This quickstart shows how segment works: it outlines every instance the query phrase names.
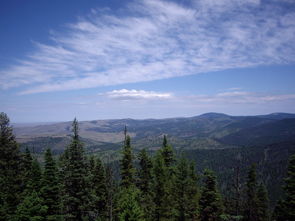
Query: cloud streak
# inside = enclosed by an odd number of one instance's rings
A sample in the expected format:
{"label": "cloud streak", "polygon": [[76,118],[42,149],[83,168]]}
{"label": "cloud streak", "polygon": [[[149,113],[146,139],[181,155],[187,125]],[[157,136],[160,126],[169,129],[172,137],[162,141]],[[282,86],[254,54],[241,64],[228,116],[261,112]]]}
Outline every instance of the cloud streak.
{"label": "cloud streak", "polygon": [[194,95],[190,96],[191,101],[195,103],[200,103],[221,104],[260,104],[260,105],[269,103],[276,102],[295,101],[295,94],[273,94],[273,95],[257,93],[252,92],[240,91],[234,91],[230,92],[224,92],[213,95]]}
{"label": "cloud streak", "polygon": [[260,65],[281,64],[290,64],[295,62],[295,13],[287,6],[294,6],[295,3],[285,1],[284,4],[275,0],[269,1],[247,0],[223,0],[217,1],[205,0],[191,1],[191,6],[184,6],[171,1],[155,0],[145,0],[141,1],[134,1],[119,12],[110,11],[92,10],[91,14],[68,26],[64,33],[51,33],[52,44],[34,43],[35,47],[28,56],[17,63],[5,69],[0,70],[0,88],[5,89],[22,86],[28,86],[21,94],[28,94],[44,92],[69,90],[148,81],[234,68],[248,67]]}
{"label": "cloud streak", "polygon": [[99,95],[106,96],[113,99],[124,100],[145,99],[143,100],[147,99],[149,100],[152,99],[167,99],[172,98],[172,94],[170,93],[161,93],[152,91],[138,90],[133,89],[131,90],[125,89],[123,89],[119,90],[115,90],[101,94]]}

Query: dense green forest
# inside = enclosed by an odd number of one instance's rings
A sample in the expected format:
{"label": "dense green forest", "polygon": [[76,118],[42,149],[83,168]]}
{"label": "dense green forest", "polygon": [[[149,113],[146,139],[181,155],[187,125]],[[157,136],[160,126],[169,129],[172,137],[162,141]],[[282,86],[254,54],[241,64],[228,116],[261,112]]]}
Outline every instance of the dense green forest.
{"label": "dense green forest", "polygon": [[[79,136],[79,128],[77,120],[73,120],[71,141],[57,159],[53,156],[50,149],[46,150],[41,161],[27,149],[21,152],[13,134],[7,115],[1,112],[0,117],[0,220],[17,221],[82,220],[122,220],[127,221],[154,220],[158,221],[171,220],[199,220],[204,221],[227,220],[295,220],[294,210],[295,206],[295,155],[291,156],[286,170],[287,162],[282,162],[281,153],[279,154],[275,144],[266,147],[238,149],[210,150],[205,153],[211,161],[204,162],[199,156],[204,156],[203,150],[181,150],[175,151],[169,143],[166,136],[163,137],[162,147],[158,150],[151,152],[144,149],[134,152],[126,128],[124,142],[117,165],[115,161],[104,163],[98,156],[86,154],[82,141]],[[279,160],[275,165],[281,165],[273,175],[264,168],[271,167],[271,160]],[[285,175],[284,183],[268,182],[278,176]],[[293,143],[285,143],[285,149],[289,153],[288,148],[293,148]],[[284,194],[277,192],[278,185],[282,185]],[[227,180],[223,185],[219,185],[217,180]],[[271,203],[269,199],[276,199],[282,197],[279,201]],[[223,168],[232,168],[231,174]],[[264,164],[259,160],[262,156],[265,160]],[[213,170],[205,169],[203,163]],[[227,157],[220,158],[220,153]],[[220,179],[215,176],[216,171]],[[269,183],[275,184],[270,187]]]}

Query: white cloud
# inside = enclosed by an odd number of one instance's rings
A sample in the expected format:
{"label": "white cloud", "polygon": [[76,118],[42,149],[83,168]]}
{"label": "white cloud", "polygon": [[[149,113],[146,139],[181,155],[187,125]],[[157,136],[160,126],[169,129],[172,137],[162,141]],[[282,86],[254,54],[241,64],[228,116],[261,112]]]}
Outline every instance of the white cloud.
{"label": "white cloud", "polygon": [[225,92],[219,93],[215,96],[220,97],[227,97],[242,96],[249,95],[249,94],[248,92],[238,91],[232,91],[230,92]]}
{"label": "white cloud", "polygon": [[230,92],[226,92],[218,93],[214,95],[193,95],[189,98],[193,101],[191,102],[202,103],[210,103],[214,104],[218,103],[229,104],[252,104],[250,103],[262,104],[274,102],[278,102],[290,100],[295,100],[295,94],[273,94],[273,95],[258,93],[242,91],[232,91]]}
{"label": "white cloud", "polygon": [[101,94],[99,95],[105,95],[110,98],[122,100],[144,99],[165,99],[172,98],[172,94],[170,93],[162,93],[151,91],[139,90],[131,89],[133,90],[122,89],[120,90],[115,90]]}
{"label": "white cloud", "polygon": [[90,15],[68,26],[64,33],[52,33],[53,44],[35,43],[35,49],[30,52],[27,57],[6,69],[0,69],[0,88],[4,89],[26,85],[28,89],[24,90],[22,94],[79,89],[155,80],[227,69],[274,64],[290,64],[295,62],[295,47],[294,43],[295,35],[295,13],[290,9],[283,8],[278,1],[238,0],[222,0],[218,1],[204,0],[192,1],[193,7],[189,8],[171,1],[155,0],[144,0],[132,2],[118,13],[108,10],[91,10]]}

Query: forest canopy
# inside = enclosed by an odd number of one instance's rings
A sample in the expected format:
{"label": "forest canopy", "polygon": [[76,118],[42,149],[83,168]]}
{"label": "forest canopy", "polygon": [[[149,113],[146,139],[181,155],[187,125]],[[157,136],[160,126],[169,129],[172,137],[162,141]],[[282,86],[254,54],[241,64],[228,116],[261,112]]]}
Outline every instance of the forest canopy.
{"label": "forest canopy", "polygon": [[[181,221],[190,220],[212,221],[223,220],[295,220],[294,206],[295,200],[295,155],[291,156],[283,188],[284,196],[274,206],[270,206],[268,198],[272,193],[267,191],[263,178],[258,176],[256,164],[250,164],[245,174],[240,171],[237,164],[230,192],[232,194],[224,195],[220,191],[215,172],[208,169],[198,173],[194,161],[189,159],[183,154],[176,153],[165,134],[163,138],[163,143],[160,149],[152,153],[144,148],[139,152],[135,154],[130,137],[125,128],[125,137],[120,156],[119,162],[104,162],[98,157],[86,153],[83,143],[79,135],[79,124],[75,118],[72,124],[72,135],[70,143],[59,157],[54,157],[50,149],[45,150],[42,161],[27,149],[21,152],[13,134],[8,117],[5,113],[0,113],[0,120],[0,220],[7,221],[21,221],[32,220],[36,221],[59,220],[122,220],[127,221],[154,220],[158,221],[167,220],[177,220]],[[116,170],[120,173],[119,179],[115,176]],[[246,181],[241,181],[244,176]]]}

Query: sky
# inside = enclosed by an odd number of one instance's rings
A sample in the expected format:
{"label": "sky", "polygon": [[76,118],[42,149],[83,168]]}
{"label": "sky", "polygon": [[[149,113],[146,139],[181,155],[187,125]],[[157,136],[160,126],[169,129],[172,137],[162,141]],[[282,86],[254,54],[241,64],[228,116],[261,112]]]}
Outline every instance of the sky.
{"label": "sky", "polygon": [[281,112],[295,113],[295,0],[132,0],[128,1],[116,0],[0,0],[0,111],[7,113],[13,123],[69,121],[76,117],[81,120],[132,118],[138,119],[155,118],[184,117],[193,116],[208,112],[218,112],[233,115],[254,115]]}

